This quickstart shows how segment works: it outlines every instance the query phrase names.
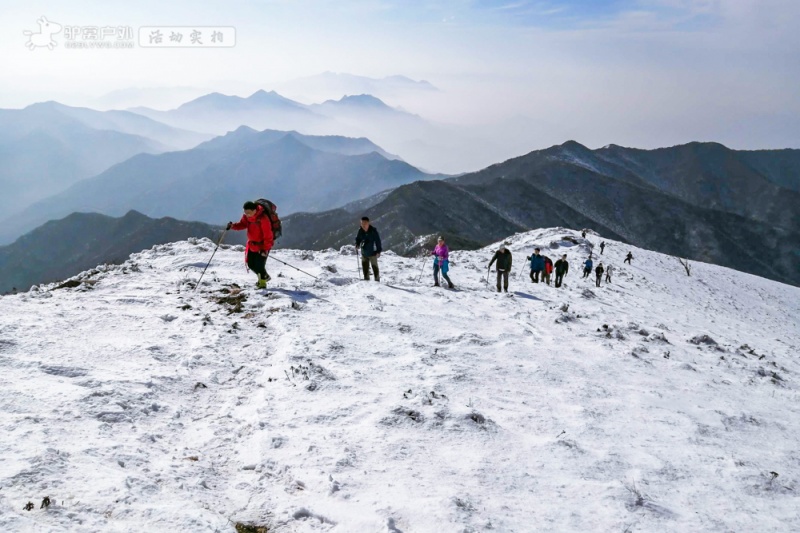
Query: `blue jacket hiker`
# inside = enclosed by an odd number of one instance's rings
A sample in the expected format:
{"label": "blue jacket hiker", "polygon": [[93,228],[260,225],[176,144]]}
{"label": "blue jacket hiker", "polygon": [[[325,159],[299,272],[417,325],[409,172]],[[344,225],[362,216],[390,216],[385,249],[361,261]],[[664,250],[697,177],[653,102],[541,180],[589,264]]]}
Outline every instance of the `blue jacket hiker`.
{"label": "blue jacket hiker", "polygon": [[357,234],[355,242],[356,248],[361,250],[361,260],[364,279],[368,281],[370,278],[370,267],[371,265],[375,281],[380,281],[378,259],[382,251],[382,244],[377,229],[371,225],[368,217],[364,216],[361,220],[361,226]]}
{"label": "blue jacket hiker", "polygon": [[540,255],[540,248],[535,248],[533,255],[528,258],[530,261],[530,278],[533,283],[539,283],[539,276],[545,269],[545,260],[544,256]]}
{"label": "blue jacket hiker", "polygon": [[584,274],[583,278],[587,277],[591,274],[593,266],[593,263],[591,259],[587,259],[584,264]]}

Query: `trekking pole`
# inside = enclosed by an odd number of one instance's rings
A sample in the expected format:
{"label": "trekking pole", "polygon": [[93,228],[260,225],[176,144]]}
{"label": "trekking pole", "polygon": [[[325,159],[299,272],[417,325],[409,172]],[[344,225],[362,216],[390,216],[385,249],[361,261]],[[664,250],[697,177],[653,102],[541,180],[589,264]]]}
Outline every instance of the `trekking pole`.
{"label": "trekking pole", "polygon": [[272,259],[301,272],[317,280],[319,280],[319,278],[294,266],[270,255],[268,258]]}
{"label": "trekking pole", "polygon": [[423,258],[421,269],[417,282],[421,282],[421,278],[424,272],[425,262],[426,262],[426,258],[423,254],[422,260]]}
{"label": "trekking pole", "polygon": [[194,289],[195,292],[199,286],[202,279],[213,258],[223,239],[228,230],[227,231],[227,227],[222,233],[218,242],[217,243],[212,255],[203,271]]}
{"label": "trekking pole", "polygon": [[515,278],[518,279],[522,276],[524,272],[525,266],[528,262],[526,260],[526,263],[523,263],[521,270],[520,269],[518,276]]}
{"label": "trekking pole", "polygon": [[360,255],[361,246],[356,246],[356,254],[355,256],[357,260],[357,279],[361,279],[362,275],[362,267],[360,259]]}

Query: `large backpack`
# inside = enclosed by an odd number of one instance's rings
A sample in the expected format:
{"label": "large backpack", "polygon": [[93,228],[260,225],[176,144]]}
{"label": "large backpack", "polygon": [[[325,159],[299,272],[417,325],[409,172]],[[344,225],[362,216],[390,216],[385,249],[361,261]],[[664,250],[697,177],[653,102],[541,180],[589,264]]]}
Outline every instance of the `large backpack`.
{"label": "large backpack", "polygon": [[261,198],[255,201],[255,203],[263,207],[265,215],[270,219],[273,235],[273,241],[279,239],[282,235],[282,224],[277,212],[277,206],[269,200]]}

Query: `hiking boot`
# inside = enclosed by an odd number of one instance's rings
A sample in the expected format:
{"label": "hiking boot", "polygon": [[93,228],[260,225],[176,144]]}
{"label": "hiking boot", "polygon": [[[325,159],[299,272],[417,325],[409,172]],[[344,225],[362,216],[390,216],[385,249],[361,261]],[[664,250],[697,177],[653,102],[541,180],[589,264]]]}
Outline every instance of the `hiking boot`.
{"label": "hiking boot", "polygon": [[266,289],[267,285],[267,279],[259,279],[257,283],[257,288],[262,289]]}
{"label": "hiking boot", "polygon": [[434,283],[433,287],[438,287],[441,285],[438,283]]}
{"label": "hiking boot", "polygon": [[448,288],[453,289],[454,287],[453,283],[451,282],[449,282]]}

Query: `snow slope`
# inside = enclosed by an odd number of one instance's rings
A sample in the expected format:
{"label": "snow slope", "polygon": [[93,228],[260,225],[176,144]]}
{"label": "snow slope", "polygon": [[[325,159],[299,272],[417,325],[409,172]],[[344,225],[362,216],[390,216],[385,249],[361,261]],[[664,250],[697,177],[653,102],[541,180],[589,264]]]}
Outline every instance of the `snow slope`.
{"label": "snow slope", "polygon": [[[800,531],[800,409],[798,405],[800,289],[716,266],[695,263],[689,278],[675,258],[609,241],[602,258],[617,267],[612,283],[597,288],[578,273],[589,248],[578,232],[555,228],[510,237],[516,263],[508,296],[486,286],[486,265],[494,250],[452,253],[451,276],[459,291],[430,287],[431,262],[382,255],[382,283],[357,281],[353,247],[331,252],[277,251],[274,256],[323,279],[318,281],[271,259],[272,295],[258,294],[253,273],[245,273],[240,248],[219,249],[199,291],[191,291],[214,246],[209,240],[165,244],[132,256],[125,265],[101,267],[76,277],[72,288],[44,287],[0,300],[0,531],[233,531],[236,522],[268,527],[270,532],[671,531]],[[572,269],[562,290],[516,278],[535,243],[553,258],[567,252]],[[634,264],[621,264],[630,248]],[[40,509],[45,495],[54,503]]]}

